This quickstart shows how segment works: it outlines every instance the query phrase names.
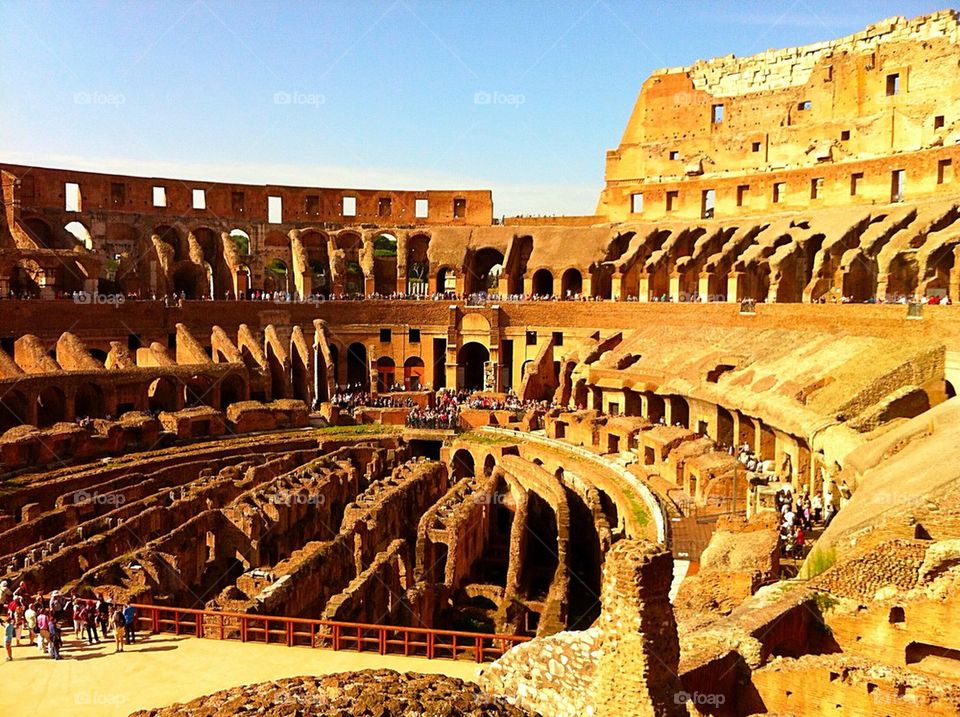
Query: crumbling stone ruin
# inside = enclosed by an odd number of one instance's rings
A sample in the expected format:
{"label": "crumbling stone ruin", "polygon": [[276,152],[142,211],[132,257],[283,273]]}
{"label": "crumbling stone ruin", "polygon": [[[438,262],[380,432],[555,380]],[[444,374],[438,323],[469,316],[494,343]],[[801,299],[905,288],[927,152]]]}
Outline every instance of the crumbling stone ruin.
{"label": "crumbling stone ruin", "polygon": [[[18,584],[168,607],[210,610],[192,626],[203,638],[238,639],[252,618],[293,618],[440,630],[467,636],[460,656],[487,662],[476,635],[519,643],[484,667],[477,686],[445,678],[375,671],[240,687],[149,714],[233,714],[241,703],[270,714],[416,711],[474,715],[954,715],[960,713],[960,637],[953,626],[960,565],[960,402],[960,199],[952,171],[958,156],[960,20],[950,9],[915,19],[891,18],[849,37],[743,58],[730,56],[656,71],[644,83],[620,144],[606,156],[606,183],[593,216],[492,219],[492,196],[484,191],[413,192],[208,184],[200,207],[181,181],[0,164],[0,296],[13,295],[0,312],[0,578]],[[785,552],[783,496],[818,499],[825,514],[798,555]],[[312,646],[335,647],[329,633],[309,634]],[[446,422],[411,419],[448,407]],[[283,216],[267,217],[276,198]]]}

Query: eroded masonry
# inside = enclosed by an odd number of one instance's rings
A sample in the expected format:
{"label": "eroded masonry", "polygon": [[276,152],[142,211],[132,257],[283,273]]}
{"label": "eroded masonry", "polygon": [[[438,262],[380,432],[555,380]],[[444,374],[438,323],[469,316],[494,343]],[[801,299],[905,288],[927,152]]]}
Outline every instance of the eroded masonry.
{"label": "eroded masonry", "polygon": [[[360,190],[223,184],[2,165],[0,373],[0,575],[11,584],[205,612],[188,624],[198,637],[250,640],[251,617],[327,621],[310,644],[343,649],[336,624],[442,629],[461,636],[461,652],[485,664],[478,687],[425,677],[416,690],[504,714],[580,715],[795,714],[955,715],[960,711],[960,634],[953,625],[960,575],[960,297],[960,196],[952,174],[960,136],[960,20],[953,10],[917,18],[884,20],[851,37],[744,58],[727,57],[657,71],[644,83],[620,145],[606,156],[606,181],[594,216],[494,219],[490,192]],[[356,676],[359,691],[417,700],[391,673]],[[190,709],[245,695],[279,711],[283,702],[271,685],[212,695]],[[314,680],[296,688],[334,701],[346,699],[337,682]]]}

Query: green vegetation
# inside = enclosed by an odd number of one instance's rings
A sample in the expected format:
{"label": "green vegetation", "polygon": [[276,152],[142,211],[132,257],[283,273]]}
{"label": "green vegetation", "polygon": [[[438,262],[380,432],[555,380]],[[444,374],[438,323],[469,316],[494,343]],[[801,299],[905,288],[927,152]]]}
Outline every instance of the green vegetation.
{"label": "green vegetation", "polygon": [[332,426],[316,429],[321,433],[325,435],[377,435],[398,433],[402,431],[402,427],[377,424],[361,424],[349,426]]}
{"label": "green vegetation", "polygon": [[802,571],[802,577],[809,579],[815,577],[828,569],[835,564],[837,559],[836,551],[833,547],[823,549],[816,546],[807,558]]}
{"label": "green vegetation", "polygon": [[230,237],[234,242],[238,250],[241,255],[249,255],[249,243],[250,241],[249,236],[239,230],[235,230],[230,233]]}
{"label": "green vegetation", "polygon": [[278,258],[275,258],[265,267],[266,271],[281,276],[285,276],[287,273],[287,267],[285,263]]}
{"label": "green vegetation", "polygon": [[522,438],[518,437],[517,439],[496,434],[492,434],[476,431],[468,431],[458,436],[459,440],[482,445],[499,445],[512,444],[521,442]]}
{"label": "green vegetation", "polygon": [[826,592],[816,591],[814,595],[814,600],[818,608],[821,615],[824,615],[832,610],[839,602],[838,598]]}
{"label": "green vegetation", "polygon": [[374,240],[374,257],[397,257],[397,240],[389,235],[379,235]]}

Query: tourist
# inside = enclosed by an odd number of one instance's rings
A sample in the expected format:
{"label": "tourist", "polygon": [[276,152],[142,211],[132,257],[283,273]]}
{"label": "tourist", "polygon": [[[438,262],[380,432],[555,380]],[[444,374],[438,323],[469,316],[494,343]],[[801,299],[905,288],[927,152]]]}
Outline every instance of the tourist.
{"label": "tourist", "polygon": [[134,644],[135,634],[136,608],[132,605],[128,604],[123,610],[123,615],[125,627],[126,644]]}
{"label": "tourist", "polygon": [[108,634],[109,620],[109,603],[103,598],[102,594],[98,594],[95,607],[100,628],[100,632],[104,639],[106,639]]}
{"label": "tourist", "polygon": [[4,645],[6,653],[6,661],[12,661],[12,646],[15,630],[13,619],[9,618],[5,621],[0,617],[0,624],[3,628],[4,640]]}
{"label": "tourist", "polygon": [[90,603],[85,603],[83,609],[83,621],[87,636],[88,644],[98,644],[100,640],[97,633],[98,614],[94,605]]}
{"label": "tourist", "polygon": [[49,635],[48,639],[49,653],[51,658],[57,661],[61,659],[60,651],[62,646],[62,633],[59,625],[57,619],[53,618],[48,622],[48,631]]}
{"label": "tourist", "polygon": [[120,606],[118,604],[114,609],[110,622],[114,632],[115,642],[115,652],[123,652],[126,627],[126,622]]}

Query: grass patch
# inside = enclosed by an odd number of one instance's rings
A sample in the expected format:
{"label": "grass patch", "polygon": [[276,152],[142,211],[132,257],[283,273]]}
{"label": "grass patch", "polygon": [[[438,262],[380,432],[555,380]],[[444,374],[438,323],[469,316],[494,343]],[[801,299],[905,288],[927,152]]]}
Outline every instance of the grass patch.
{"label": "grass patch", "polygon": [[403,429],[399,426],[395,426],[376,424],[361,424],[357,425],[337,426],[331,426],[315,429],[318,432],[324,435],[376,435],[400,433]]}
{"label": "grass patch", "polygon": [[469,431],[457,436],[459,440],[482,445],[499,445],[520,443],[522,439],[503,436],[498,434],[484,433],[477,431]]}
{"label": "grass patch", "polygon": [[837,560],[837,556],[835,548],[825,548],[815,547],[813,551],[807,558],[804,564],[801,576],[809,580],[824,572],[835,564]]}

